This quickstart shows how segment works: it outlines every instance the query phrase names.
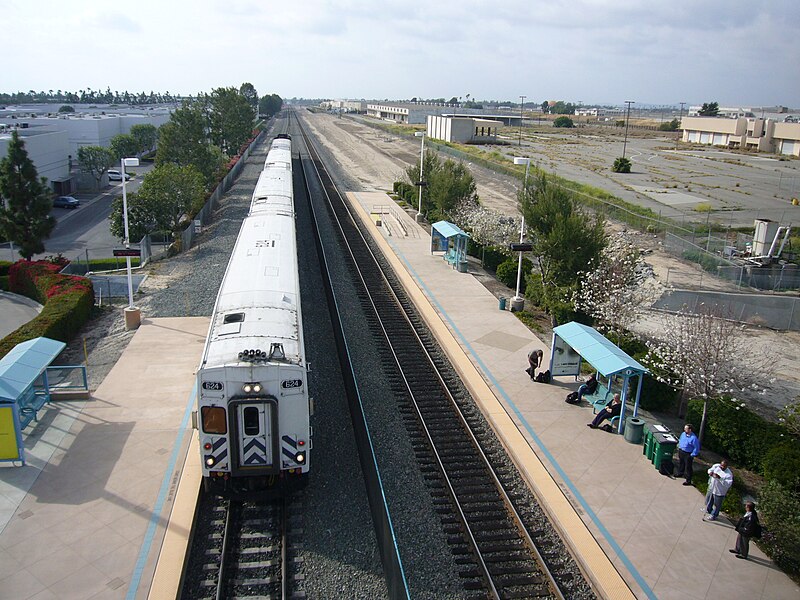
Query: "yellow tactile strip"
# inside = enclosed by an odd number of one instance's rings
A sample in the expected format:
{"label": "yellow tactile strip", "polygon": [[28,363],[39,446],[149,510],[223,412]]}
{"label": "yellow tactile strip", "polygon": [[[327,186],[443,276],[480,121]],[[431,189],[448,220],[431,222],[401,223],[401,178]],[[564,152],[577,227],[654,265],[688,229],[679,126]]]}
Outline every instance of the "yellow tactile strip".
{"label": "yellow tactile strip", "polygon": [[362,223],[379,245],[402,281],[407,292],[444,350],[482,411],[542,506],[559,532],[595,591],[602,598],[619,600],[636,598],[634,594],[590,532],[512,419],[422,291],[413,277],[380,233],[361,202],[369,203],[367,196],[376,196],[377,202],[384,204],[393,201],[384,194],[347,193]]}
{"label": "yellow tactile strip", "polygon": [[149,594],[147,600],[174,600],[179,596],[182,573],[190,539],[201,480],[201,470],[198,434],[195,429],[189,444],[176,494]]}

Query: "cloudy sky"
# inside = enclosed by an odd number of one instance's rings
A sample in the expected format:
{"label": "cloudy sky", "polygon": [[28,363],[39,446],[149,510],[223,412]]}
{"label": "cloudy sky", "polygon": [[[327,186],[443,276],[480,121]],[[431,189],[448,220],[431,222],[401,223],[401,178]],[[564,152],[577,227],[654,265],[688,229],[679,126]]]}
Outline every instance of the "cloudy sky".
{"label": "cloudy sky", "polygon": [[0,0],[5,56],[0,77],[0,91],[104,89],[189,94],[250,81],[260,93],[277,93],[283,97],[393,99],[466,97],[518,101],[521,94],[533,100],[558,99],[586,103],[621,104],[626,100],[655,105],[717,101],[723,106],[800,106],[800,0],[553,0],[503,1],[453,0],[283,0],[279,1],[143,0],[124,2],[89,0]]}

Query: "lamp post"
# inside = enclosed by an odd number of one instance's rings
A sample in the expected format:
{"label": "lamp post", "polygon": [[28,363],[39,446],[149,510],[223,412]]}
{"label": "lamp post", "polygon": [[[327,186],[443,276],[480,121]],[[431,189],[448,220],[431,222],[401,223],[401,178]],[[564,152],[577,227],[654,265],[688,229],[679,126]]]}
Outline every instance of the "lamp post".
{"label": "lamp post", "polygon": [[528,96],[520,95],[521,100],[520,109],[520,118],[519,141],[519,145],[521,148],[522,134],[522,123],[523,119],[524,99]]}
{"label": "lamp post", "polygon": [[[680,112],[679,123],[679,127],[682,131],[682,118],[684,106],[686,105],[686,102],[680,102]],[[678,142],[683,136],[682,132],[681,135],[677,138],[676,139],[676,150],[678,147]]]}
{"label": "lamp post", "polygon": [[622,158],[625,159],[627,139],[630,110],[631,105],[635,101],[624,101],[627,105],[626,121],[625,128],[625,132],[623,150]]}
{"label": "lamp post", "polygon": [[[126,258],[128,293],[129,304],[125,312],[125,322],[127,330],[134,329],[138,327],[140,323],[140,310],[133,306],[132,276],[131,269],[131,258],[128,254]],[[123,201],[124,242],[126,250],[130,247],[128,217],[126,186],[126,181],[127,177],[125,167],[139,166],[139,158],[121,158],[121,170]]]}
{"label": "lamp post", "polygon": [[[523,254],[524,249],[523,244],[525,228],[524,212],[522,216],[520,231],[518,268],[516,284],[516,291],[511,303],[511,310],[515,312],[520,311],[524,308],[524,299],[520,294],[521,274]],[[514,165],[526,165],[523,189],[523,198],[527,191],[527,183],[530,164],[530,157],[514,157]]]}
{"label": "lamp post", "polygon": [[424,151],[424,141],[426,132],[422,131],[417,131],[414,135],[421,138],[420,166],[419,183],[418,181],[419,191],[419,197],[418,212],[416,216],[418,222],[423,219],[421,210],[422,206],[422,197],[424,181],[423,180]]}

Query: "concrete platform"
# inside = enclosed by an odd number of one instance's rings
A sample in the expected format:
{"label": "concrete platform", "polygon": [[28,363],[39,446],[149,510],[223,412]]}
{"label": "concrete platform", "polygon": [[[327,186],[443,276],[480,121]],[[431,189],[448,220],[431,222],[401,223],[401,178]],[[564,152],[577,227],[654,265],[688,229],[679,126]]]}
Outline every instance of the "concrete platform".
{"label": "concrete platform", "polygon": [[145,319],[118,362],[89,400],[53,402],[40,413],[40,423],[24,432],[28,466],[0,468],[0,599],[67,599],[146,598],[189,441],[194,378],[208,327],[208,318]]}
{"label": "concrete platform", "polygon": [[[622,437],[585,427],[592,418],[591,407],[566,405],[563,397],[578,386],[572,378],[559,378],[551,385],[534,383],[525,372],[527,352],[536,347],[550,352],[512,313],[498,310],[498,300],[471,275],[454,270],[439,255],[430,254],[430,238],[406,213],[399,213],[404,227],[378,228],[369,215],[392,203],[383,193],[349,193],[364,208],[361,217],[378,240],[397,257],[397,265],[412,294],[426,297],[456,343],[480,374],[482,382],[466,382],[474,394],[483,382],[499,401],[502,411],[488,413],[498,435],[521,456],[533,450],[557,483],[607,557],[639,598],[692,599],[744,598],[770,600],[800,598],[800,589],[752,544],[749,561],[738,560],[728,552],[737,537],[732,525],[723,520],[711,523],[702,521],[703,497],[695,488],[682,486],[680,481],[661,476],[642,454],[642,446],[628,443]],[[584,570],[600,569],[591,574],[600,593],[607,597],[624,597],[626,591],[615,586],[612,578],[604,588],[603,561],[593,555],[591,564],[581,560]],[[515,459],[536,492],[536,471],[528,469],[526,459]],[[574,535],[574,523],[560,526],[567,539]],[[575,547],[589,547],[581,537]],[[572,518],[563,509],[556,517]],[[402,235],[416,229],[420,235]],[[508,420],[517,426],[510,431]]]}

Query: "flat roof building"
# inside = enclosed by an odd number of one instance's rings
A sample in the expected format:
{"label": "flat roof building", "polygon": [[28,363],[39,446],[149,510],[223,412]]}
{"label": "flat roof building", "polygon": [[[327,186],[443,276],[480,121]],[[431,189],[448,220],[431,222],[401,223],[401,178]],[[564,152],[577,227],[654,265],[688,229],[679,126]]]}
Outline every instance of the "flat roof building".
{"label": "flat roof building", "polygon": [[739,117],[735,118],[705,117],[684,117],[682,124],[684,142],[748,149],[766,152],[772,152],[785,155],[800,156],[800,123],[782,123],[769,119]]}
{"label": "flat roof building", "polygon": [[497,143],[497,130],[503,124],[499,121],[469,117],[457,117],[432,115],[427,117],[427,135],[431,138],[453,143],[471,144],[492,143]]}
{"label": "flat roof building", "polygon": [[[68,138],[67,132],[43,128],[17,128],[18,135],[23,142],[26,152],[36,168],[38,176],[47,178],[52,190],[58,194],[70,194],[73,190],[70,182],[70,170],[72,162],[77,160],[75,156],[70,157]],[[0,157],[7,156],[13,128],[0,126]]]}

